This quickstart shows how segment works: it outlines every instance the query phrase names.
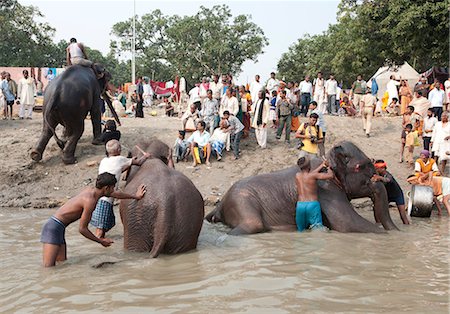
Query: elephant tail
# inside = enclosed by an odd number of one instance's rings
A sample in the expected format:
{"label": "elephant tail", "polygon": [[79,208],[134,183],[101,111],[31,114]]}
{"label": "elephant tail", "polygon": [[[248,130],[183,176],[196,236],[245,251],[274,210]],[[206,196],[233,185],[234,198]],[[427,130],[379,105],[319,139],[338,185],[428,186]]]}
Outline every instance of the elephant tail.
{"label": "elephant tail", "polygon": [[57,95],[56,97],[55,93],[56,92],[52,93],[49,100],[46,104],[45,112],[43,116],[44,122],[44,123],[51,131],[56,142],[59,147],[63,150],[65,145],[63,141],[60,139],[58,137],[55,130],[48,121],[48,114],[49,116],[56,102]]}
{"label": "elephant tail", "polygon": [[217,205],[214,210],[209,213],[205,218],[208,222],[213,223],[222,222],[222,201],[220,201]]}

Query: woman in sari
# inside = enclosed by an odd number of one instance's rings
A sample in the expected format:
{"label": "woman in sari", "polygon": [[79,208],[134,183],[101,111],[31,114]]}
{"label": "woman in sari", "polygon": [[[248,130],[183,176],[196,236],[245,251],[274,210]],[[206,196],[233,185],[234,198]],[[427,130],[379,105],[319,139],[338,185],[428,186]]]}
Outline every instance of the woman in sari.
{"label": "woman in sari", "polygon": [[244,85],[240,86],[239,87],[239,92],[240,108],[239,112],[237,116],[239,119],[244,125],[244,130],[242,138],[244,138],[248,137],[250,129],[250,113],[251,109],[252,101],[250,93],[246,90]]}
{"label": "woman in sari", "polygon": [[405,112],[407,107],[411,101],[413,96],[410,88],[408,85],[406,80],[402,80],[400,84],[399,92],[400,100],[400,113],[402,116]]}

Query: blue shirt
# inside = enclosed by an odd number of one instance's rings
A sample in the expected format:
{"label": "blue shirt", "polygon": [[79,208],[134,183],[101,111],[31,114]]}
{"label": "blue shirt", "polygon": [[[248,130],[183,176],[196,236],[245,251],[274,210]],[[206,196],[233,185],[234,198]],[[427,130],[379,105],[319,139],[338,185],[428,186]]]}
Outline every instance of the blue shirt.
{"label": "blue shirt", "polygon": [[376,96],[378,91],[378,85],[375,79],[372,80],[372,84],[371,91],[372,95]]}
{"label": "blue shirt", "polygon": [[8,82],[5,78],[1,83],[0,88],[2,91],[7,101],[14,101],[15,99],[15,98],[9,87]]}

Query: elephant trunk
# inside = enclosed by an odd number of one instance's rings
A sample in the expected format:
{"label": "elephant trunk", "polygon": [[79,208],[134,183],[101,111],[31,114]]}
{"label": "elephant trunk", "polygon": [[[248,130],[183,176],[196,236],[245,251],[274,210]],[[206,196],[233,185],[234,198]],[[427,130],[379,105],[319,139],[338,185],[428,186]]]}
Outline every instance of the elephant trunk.
{"label": "elephant trunk", "polygon": [[382,182],[376,182],[371,185],[372,195],[372,199],[374,206],[374,215],[376,221],[381,223],[386,230],[399,230],[397,226],[393,222],[390,216],[389,209],[389,205],[386,190]]}

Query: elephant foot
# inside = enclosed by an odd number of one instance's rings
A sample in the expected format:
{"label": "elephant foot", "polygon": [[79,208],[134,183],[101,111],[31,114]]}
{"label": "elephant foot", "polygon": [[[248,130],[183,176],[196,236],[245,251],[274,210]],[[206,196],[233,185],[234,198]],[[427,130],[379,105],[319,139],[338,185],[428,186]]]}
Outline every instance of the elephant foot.
{"label": "elephant foot", "polygon": [[75,164],[77,162],[75,157],[71,156],[73,157],[65,157],[61,158],[63,159],[64,164]]}
{"label": "elephant foot", "polygon": [[100,140],[96,138],[97,139],[94,139],[91,143],[94,145],[103,145],[104,143]]}
{"label": "elephant foot", "polygon": [[42,158],[42,154],[36,150],[33,150],[30,154],[31,159],[34,161],[40,161]]}

